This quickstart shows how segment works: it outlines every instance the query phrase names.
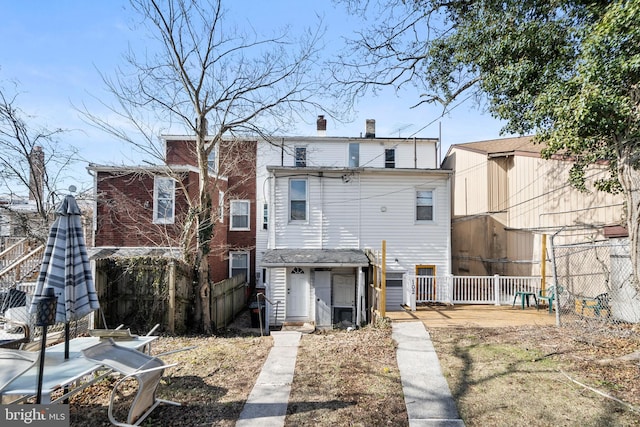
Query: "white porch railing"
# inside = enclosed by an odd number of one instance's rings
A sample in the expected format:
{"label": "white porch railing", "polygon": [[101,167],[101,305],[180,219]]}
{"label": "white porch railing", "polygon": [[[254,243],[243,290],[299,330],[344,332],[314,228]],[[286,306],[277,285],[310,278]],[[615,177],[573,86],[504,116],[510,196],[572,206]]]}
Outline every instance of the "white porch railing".
{"label": "white porch railing", "polygon": [[541,288],[541,277],[537,276],[455,276],[451,275],[443,276],[413,276],[405,275],[403,282],[403,303],[414,311],[418,303],[436,302],[452,304],[491,304],[495,305],[512,304],[515,292],[523,291],[536,292]]}

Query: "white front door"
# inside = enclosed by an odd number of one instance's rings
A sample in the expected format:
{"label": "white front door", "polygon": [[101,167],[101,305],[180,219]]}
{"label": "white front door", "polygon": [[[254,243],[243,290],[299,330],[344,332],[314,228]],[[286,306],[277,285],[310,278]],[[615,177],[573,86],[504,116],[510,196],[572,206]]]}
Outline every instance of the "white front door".
{"label": "white front door", "polygon": [[308,269],[303,269],[298,267],[294,267],[289,270],[287,285],[287,318],[308,318],[309,287],[309,273]]}

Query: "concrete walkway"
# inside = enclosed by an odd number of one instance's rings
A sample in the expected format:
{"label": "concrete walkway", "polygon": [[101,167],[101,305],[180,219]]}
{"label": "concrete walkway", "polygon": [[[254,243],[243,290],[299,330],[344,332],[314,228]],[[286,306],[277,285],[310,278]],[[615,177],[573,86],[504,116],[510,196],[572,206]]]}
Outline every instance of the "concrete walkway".
{"label": "concrete walkway", "polygon": [[[441,371],[440,365],[429,335],[421,321],[392,322],[392,337],[397,343],[397,358],[410,427],[463,427],[464,423],[459,417],[455,403]],[[295,367],[301,332],[275,331],[271,333],[274,340],[274,345],[269,354],[255,385],[235,426],[241,427],[282,427],[284,424]]]}
{"label": "concrete walkway", "polygon": [[280,427],[284,425],[290,391],[293,379],[299,343],[301,336],[301,332],[279,331],[271,331],[274,343],[251,393],[248,398],[235,426],[244,427]]}
{"label": "concrete walkway", "polygon": [[439,361],[429,335],[422,322],[416,321],[412,322],[392,322],[392,337],[397,343],[397,359],[409,421],[410,427],[435,426],[450,427],[461,427],[465,425],[460,418],[453,398],[447,383],[442,373]]}

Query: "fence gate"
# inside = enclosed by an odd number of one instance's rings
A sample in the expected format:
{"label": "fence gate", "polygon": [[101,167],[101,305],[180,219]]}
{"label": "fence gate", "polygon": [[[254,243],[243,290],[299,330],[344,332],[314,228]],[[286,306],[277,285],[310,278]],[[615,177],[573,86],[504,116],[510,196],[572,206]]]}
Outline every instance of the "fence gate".
{"label": "fence gate", "polygon": [[564,325],[571,323],[593,324],[626,325],[640,322],[640,296],[634,284],[633,273],[629,252],[629,245],[626,239],[567,245],[554,245],[552,237],[551,247],[554,281],[558,289],[560,322]]}

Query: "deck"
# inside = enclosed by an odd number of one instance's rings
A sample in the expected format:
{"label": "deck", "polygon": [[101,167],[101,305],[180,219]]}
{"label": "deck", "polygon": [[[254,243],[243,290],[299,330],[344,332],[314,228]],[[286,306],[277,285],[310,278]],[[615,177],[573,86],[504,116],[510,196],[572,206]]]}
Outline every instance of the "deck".
{"label": "deck", "polygon": [[545,326],[550,325],[555,325],[555,312],[551,314],[543,307],[538,310],[534,307],[527,307],[523,310],[518,304],[514,307],[509,306],[479,305],[430,305],[417,307],[416,312],[407,311],[387,311],[385,315],[393,321],[408,321],[421,320],[427,328],[448,327],[499,327],[533,325]]}

